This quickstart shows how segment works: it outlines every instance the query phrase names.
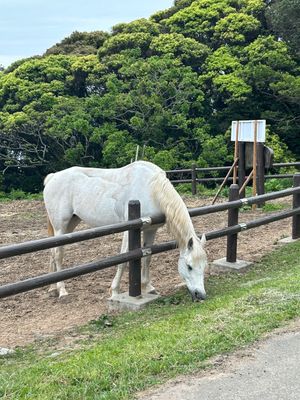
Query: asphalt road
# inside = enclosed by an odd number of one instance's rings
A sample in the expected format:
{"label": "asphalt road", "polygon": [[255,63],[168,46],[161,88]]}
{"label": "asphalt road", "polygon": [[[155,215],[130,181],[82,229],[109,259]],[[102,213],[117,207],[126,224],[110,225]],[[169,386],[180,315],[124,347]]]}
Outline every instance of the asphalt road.
{"label": "asphalt road", "polygon": [[198,376],[183,377],[144,395],[138,399],[145,400],[263,400],[300,400],[300,324],[298,320],[289,331],[277,333],[250,349],[237,353],[211,371],[202,373]]}

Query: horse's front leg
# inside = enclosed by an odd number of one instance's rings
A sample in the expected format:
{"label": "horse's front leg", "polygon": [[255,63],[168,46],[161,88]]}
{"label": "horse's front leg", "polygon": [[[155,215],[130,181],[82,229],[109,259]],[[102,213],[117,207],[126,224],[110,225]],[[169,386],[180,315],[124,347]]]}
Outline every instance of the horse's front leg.
{"label": "horse's front leg", "polygon": [[[142,287],[142,291],[146,293],[157,294],[156,290],[152,285],[150,281],[150,273],[151,255],[149,255],[142,259],[142,269],[141,273]],[[157,229],[153,230],[148,229],[143,232],[144,243],[143,247],[149,247],[153,244],[155,236]]]}
{"label": "horse's front leg", "polygon": [[[111,296],[112,298],[119,294],[120,292],[120,284],[125,268],[127,265],[127,263],[125,263],[118,265],[118,267],[117,272],[112,282],[111,289]],[[121,249],[121,253],[124,253],[128,251],[128,232],[124,232]]]}

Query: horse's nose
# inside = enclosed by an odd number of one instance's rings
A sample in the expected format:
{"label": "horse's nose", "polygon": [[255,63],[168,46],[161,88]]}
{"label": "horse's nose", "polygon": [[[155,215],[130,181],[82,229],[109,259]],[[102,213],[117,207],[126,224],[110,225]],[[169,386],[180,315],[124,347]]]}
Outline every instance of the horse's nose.
{"label": "horse's nose", "polygon": [[201,292],[197,290],[195,290],[192,295],[194,301],[205,300],[206,298],[206,294],[205,292]]}

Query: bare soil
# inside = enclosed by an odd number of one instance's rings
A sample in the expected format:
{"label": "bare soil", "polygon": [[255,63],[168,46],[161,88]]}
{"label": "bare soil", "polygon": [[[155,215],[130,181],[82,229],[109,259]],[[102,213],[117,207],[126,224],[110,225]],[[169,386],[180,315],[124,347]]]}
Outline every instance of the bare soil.
{"label": "bare soil", "polygon": [[[0,347],[9,347],[22,346],[38,340],[50,339],[59,336],[67,336],[71,329],[107,313],[107,303],[110,285],[115,273],[115,267],[104,270],[67,281],[66,286],[70,296],[63,300],[50,296],[46,287],[5,299],[0,300]],[[42,238],[47,236],[45,210],[42,202],[36,201],[14,201],[7,203],[0,203],[0,246]],[[291,231],[291,219],[287,219],[267,225],[239,234],[238,249],[238,258],[251,261],[257,261],[265,254],[273,250],[277,245],[278,239],[289,236]],[[48,272],[49,256],[49,251],[41,251],[35,253],[11,258],[0,261],[0,284],[5,284],[43,274]],[[121,246],[121,234],[106,237],[67,246],[64,261],[64,267],[69,267],[93,261],[111,255],[117,254]],[[177,269],[178,250],[154,256],[151,267],[152,283],[162,296],[173,293],[181,282]],[[225,227],[227,223],[227,212],[223,212],[200,217],[193,218],[194,225],[197,232],[207,232]],[[207,247],[209,261],[224,257],[226,250],[226,239],[222,238],[208,242]],[[266,213],[259,209],[255,211],[244,211],[240,213],[240,222],[246,222],[260,217]],[[195,199],[188,198],[184,200],[188,207],[195,207],[211,204],[211,198]],[[155,242],[171,240],[165,228],[160,228]],[[125,292],[129,279],[126,275],[123,279],[123,288]],[[280,202],[291,204],[291,199],[284,199]],[[86,228],[83,224],[78,229]]]}

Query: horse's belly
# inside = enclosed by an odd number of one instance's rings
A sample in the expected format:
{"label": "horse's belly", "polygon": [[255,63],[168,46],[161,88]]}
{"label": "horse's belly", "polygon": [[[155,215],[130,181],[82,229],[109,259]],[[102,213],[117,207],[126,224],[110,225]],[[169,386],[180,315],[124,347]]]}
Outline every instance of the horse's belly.
{"label": "horse's belly", "polygon": [[120,222],[121,218],[115,212],[113,206],[105,207],[89,207],[89,209],[83,209],[81,208],[77,210],[75,208],[74,212],[83,222],[92,227],[96,227],[113,224]]}

